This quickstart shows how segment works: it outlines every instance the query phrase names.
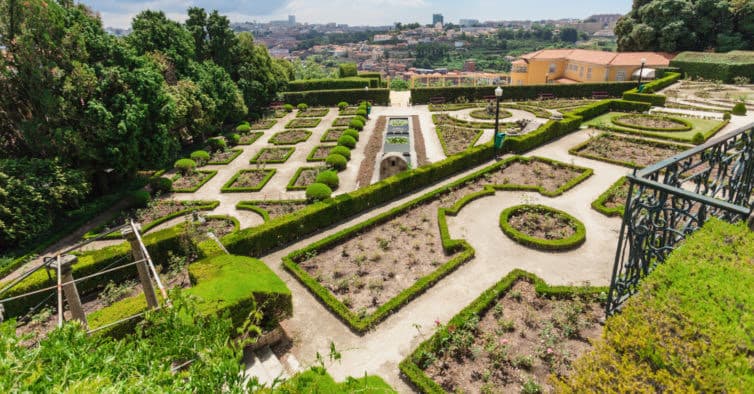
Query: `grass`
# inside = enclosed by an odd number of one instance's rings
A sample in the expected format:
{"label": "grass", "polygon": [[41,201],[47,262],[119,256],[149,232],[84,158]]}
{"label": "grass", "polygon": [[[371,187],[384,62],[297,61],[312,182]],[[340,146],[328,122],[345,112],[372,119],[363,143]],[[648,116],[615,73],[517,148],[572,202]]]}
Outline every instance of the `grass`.
{"label": "grass", "polygon": [[297,374],[285,382],[280,386],[273,389],[264,389],[259,392],[263,394],[287,394],[310,393],[344,394],[359,393],[369,394],[390,393],[398,393],[381,378],[377,376],[368,375],[358,378],[348,377],[345,382],[338,383],[322,368],[318,367],[314,367],[306,371]]}
{"label": "grass", "polygon": [[611,121],[612,118],[622,113],[614,112],[609,112],[586,122],[586,125],[600,129],[610,130],[620,132],[658,138],[662,139],[685,142],[691,142],[695,134],[700,133],[703,135],[705,140],[707,140],[719,131],[724,122],[716,120],[693,118],[689,118],[678,116],[677,117],[691,123],[693,129],[686,131],[670,132],[650,131],[618,126]]}
{"label": "grass", "polygon": [[754,303],[754,292],[749,290],[754,280],[754,235],[743,223],[731,224],[713,219],[700,230],[691,236],[660,265],[642,281],[639,292],[627,301],[622,311],[607,320],[602,340],[597,342],[594,349],[575,363],[575,373],[559,385],[562,392],[610,392],[619,387],[626,392],[656,392],[659,386],[665,392],[749,392],[754,385],[754,371],[752,367],[754,316],[751,307]]}

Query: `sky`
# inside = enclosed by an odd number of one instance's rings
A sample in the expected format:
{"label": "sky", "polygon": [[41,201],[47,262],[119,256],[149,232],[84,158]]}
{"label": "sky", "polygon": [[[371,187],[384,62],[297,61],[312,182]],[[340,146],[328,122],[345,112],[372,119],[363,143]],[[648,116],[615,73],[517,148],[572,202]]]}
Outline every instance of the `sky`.
{"label": "sky", "polygon": [[133,16],[145,9],[162,10],[172,19],[183,21],[186,17],[186,10],[192,6],[199,6],[208,10],[217,9],[233,22],[283,20],[289,15],[295,15],[298,23],[335,23],[352,25],[391,25],[396,22],[418,22],[424,24],[431,23],[432,13],[442,13],[446,22],[457,23],[459,19],[498,20],[531,20],[573,18],[585,18],[592,14],[615,13],[627,13],[631,7],[632,0],[588,0],[584,1],[540,0],[513,1],[509,0],[213,0],[85,0],[80,1],[99,13],[106,27],[128,28]]}

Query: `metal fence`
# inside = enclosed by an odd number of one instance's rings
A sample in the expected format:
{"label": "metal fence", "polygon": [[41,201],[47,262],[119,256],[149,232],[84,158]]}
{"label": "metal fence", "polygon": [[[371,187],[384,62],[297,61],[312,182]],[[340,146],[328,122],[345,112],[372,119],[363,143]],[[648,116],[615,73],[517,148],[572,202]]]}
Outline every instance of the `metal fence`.
{"label": "metal fence", "polygon": [[629,175],[629,190],[615,260],[606,310],[608,316],[616,312],[627,299],[637,291],[640,281],[667,258],[679,243],[712,217],[731,222],[744,220],[751,214],[753,205],[752,190],[754,183],[754,123],[728,134],[722,138],[697,147]]}

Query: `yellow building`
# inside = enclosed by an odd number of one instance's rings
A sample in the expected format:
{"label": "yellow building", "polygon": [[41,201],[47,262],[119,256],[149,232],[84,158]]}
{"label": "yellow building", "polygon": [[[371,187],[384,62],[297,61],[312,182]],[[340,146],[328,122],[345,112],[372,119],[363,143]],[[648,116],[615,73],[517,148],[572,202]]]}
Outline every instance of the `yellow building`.
{"label": "yellow building", "polygon": [[669,54],[653,52],[625,52],[619,53],[577,49],[551,49],[529,53],[522,56],[512,63],[512,69],[510,75],[511,85],[527,85],[551,83],[580,83],[614,81],[625,81],[638,78],[641,61],[645,60],[645,69],[643,79],[652,79],[654,74],[652,70],[659,67],[667,67],[672,58]]}

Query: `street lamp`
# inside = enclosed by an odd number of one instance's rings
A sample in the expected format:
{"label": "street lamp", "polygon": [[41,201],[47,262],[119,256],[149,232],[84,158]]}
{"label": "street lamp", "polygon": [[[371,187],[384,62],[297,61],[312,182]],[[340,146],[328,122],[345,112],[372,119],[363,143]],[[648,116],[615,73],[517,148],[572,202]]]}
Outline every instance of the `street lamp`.
{"label": "street lamp", "polygon": [[493,160],[497,159],[498,149],[502,148],[503,142],[505,138],[506,134],[499,132],[499,106],[501,98],[503,93],[503,90],[499,85],[494,91],[496,99],[495,125],[495,132],[493,140]]}
{"label": "street lamp", "polygon": [[641,61],[641,65],[638,81],[637,91],[641,92],[641,86],[643,74],[643,70],[647,60],[645,59],[647,58],[641,58],[640,63]]}

